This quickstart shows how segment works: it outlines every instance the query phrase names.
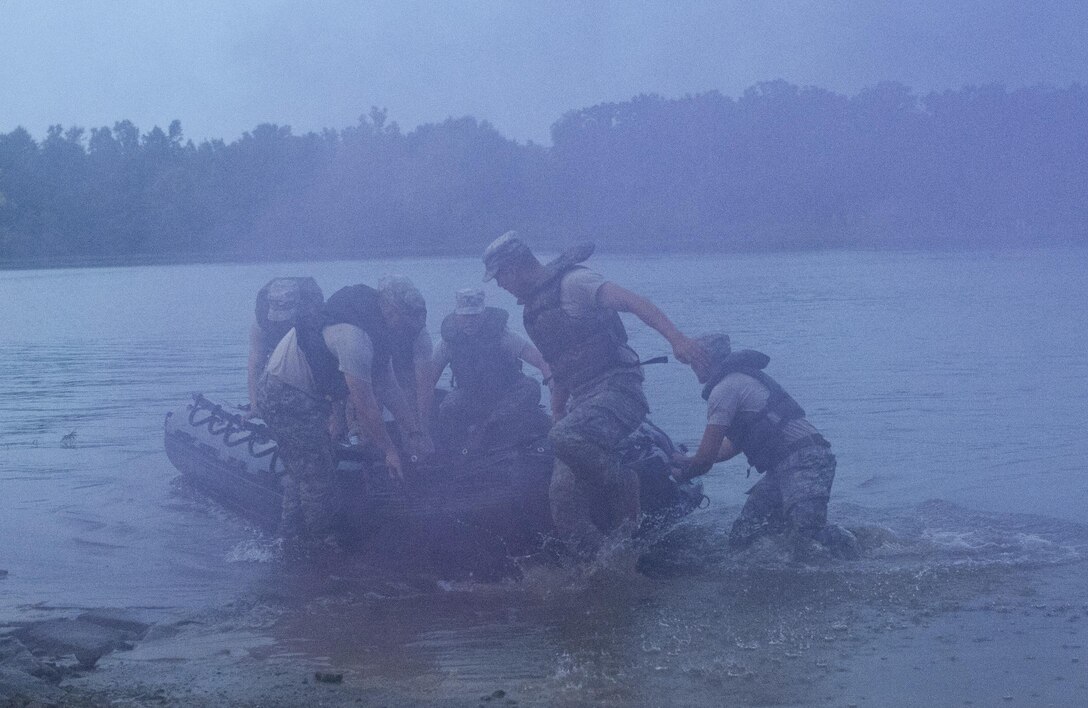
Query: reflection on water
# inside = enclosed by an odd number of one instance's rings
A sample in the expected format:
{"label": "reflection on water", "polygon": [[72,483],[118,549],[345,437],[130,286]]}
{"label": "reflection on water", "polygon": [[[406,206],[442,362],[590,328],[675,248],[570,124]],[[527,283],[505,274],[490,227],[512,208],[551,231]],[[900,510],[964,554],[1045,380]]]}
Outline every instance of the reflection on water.
{"label": "reflection on water", "polygon": [[[741,462],[722,465],[706,481],[711,508],[697,513],[633,563],[579,573],[533,568],[523,581],[492,584],[451,583],[419,566],[400,574],[356,560],[321,569],[284,565],[276,545],[181,485],[162,451],[162,417],[195,390],[226,401],[243,401],[246,334],[254,292],[273,275],[311,273],[327,290],[397,271],[412,275],[431,304],[431,328],[450,307],[454,290],[479,281],[476,259],[256,266],[181,266],[0,273],[0,300],[9,304],[9,321],[0,342],[0,494],[0,538],[18,540],[0,549],[0,622],[60,615],[80,607],[131,606],[210,614],[209,626],[257,631],[277,641],[261,655],[313,657],[418,701],[453,695],[469,700],[502,688],[523,703],[702,704],[727,695],[739,703],[803,703],[866,695],[844,659],[896,631],[924,637],[942,612],[1019,613],[1040,627],[1088,615],[1083,599],[1083,557],[1088,531],[1079,525],[1088,496],[1088,442],[1082,431],[1088,397],[1088,337],[1080,307],[1088,298],[1079,251],[972,254],[835,253],[593,260],[605,274],[653,299],[688,332],[727,330],[737,346],[763,349],[773,358],[769,371],[791,391],[833,443],[839,463],[832,514],[862,532],[866,558],[856,563],[790,565],[771,544],[738,558],[725,553],[725,535],[749,485]],[[706,415],[692,374],[673,363],[646,370],[654,420],[679,441],[695,442]],[[1032,569],[1078,568],[1069,584],[1050,590],[1060,601],[1033,599]],[[646,357],[667,352],[666,344],[639,324],[631,324],[633,345]],[[513,310],[511,298],[492,288],[491,301]]]}

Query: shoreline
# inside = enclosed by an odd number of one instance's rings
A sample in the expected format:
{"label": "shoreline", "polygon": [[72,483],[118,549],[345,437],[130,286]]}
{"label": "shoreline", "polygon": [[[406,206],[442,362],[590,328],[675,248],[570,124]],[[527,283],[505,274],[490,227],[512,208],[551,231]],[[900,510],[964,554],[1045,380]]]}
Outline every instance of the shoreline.
{"label": "shoreline", "polygon": [[[991,570],[962,582],[926,579],[887,606],[824,590],[805,595],[770,597],[752,620],[737,612],[711,620],[725,628],[740,622],[734,647],[709,666],[692,667],[670,651],[651,657],[652,672],[633,671],[628,678],[637,685],[614,689],[543,675],[513,679],[499,668],[494,675],[463,677],[427,663],[392,669],[367,661],[353,661],[294,632],[302,618],[271,612],[259,602],[233,611],[152,624],[145,638],[101,657],[92,670],[72,669],[58,686],[43,681],[40,694],[28,697],[45,705],[180,706],[252,705],[270,706],[378,704],[392,706],[441,705],[655,705],[670,696],[674,705],[709,705],[726,701],[736,705],[829,705],[843,706],[948,705],[1081,706],[1088,693],[1088,561],[1079,559],[1065,563]],[[795,635],[751,634],[770,616],[781,618],[802,606],[806,626]],[[715,632],[690,637],[699,650],[713,649]],[[354,602],[334,613],[350,624],[363,604]],[[752,600],[735,594],[740,606],[752,608]],[[818,576],[811,577],[812,588],[821,587]],[[0,701],[7,697],[0,679]]]}

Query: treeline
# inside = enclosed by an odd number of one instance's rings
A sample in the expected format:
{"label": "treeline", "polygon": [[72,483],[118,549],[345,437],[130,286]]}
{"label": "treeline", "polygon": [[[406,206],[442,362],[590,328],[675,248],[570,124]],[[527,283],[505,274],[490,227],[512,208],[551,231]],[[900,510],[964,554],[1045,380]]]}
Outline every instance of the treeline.
{"label": "treeline", "polygon": [[1088,92],[1079,85],[1008,90],[991,85],[919,96],[900,84],[884,83],[851,97],[776,81],[756,85],[735,99],[713,92],[673,100],[650,95],[570,112],[552,126],[553,147],[513,142],[475,118],[452,119],[404,133],[377,108],[349,128],[295,136],[287,126],[261,125],[234,142],[185,140],[180,122],[144,133],[127,120],[108,128],[51,127],[40,143],[22,128],[0,136],[0,260],[9,263],[58,263],[88,261],[237,259],[252,260],[472,253],[504,230],[515,228],[548,247],[588,238],[608,250],[642,251],[1070,243],[1088,241]]}

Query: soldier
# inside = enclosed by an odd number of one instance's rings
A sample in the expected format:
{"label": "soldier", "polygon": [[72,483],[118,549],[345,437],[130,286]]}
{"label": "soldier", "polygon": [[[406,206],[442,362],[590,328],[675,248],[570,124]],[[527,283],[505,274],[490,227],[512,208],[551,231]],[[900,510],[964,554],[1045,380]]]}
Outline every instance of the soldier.
{"label": "soldier", "polygon": [[503,423],[521,412],[538,408],[540,397],[540,384],[522,372],[521,362],[525,361],[542,372],[546,379],[551,373],[539,352],[533,345],[507,328],[508,313],[503,309],[485,306],[485,295],[482,289],[470,288],[456,292],[456,309],[442,321],[441,339],[434,353],[430,381],[432,389],[448,365],[452,370],[452,389],[439,406],[438,423],[442,439],[472,450]]}
{"label": "soldier", "polygon": [[313,324],[319,321],[324,301],[323,292],[312,277],[282,277],[272,279],[258,291],[255,308],[255,318],[250,328],[247,368],[247,385],[249,397],[249,407],[245,417],[250,418],[259,416],[256,392],[257,382],[272,352],[284,335],[301,321]]}
{"label": "soldier", "polygon": [[748,492],[748,499],[730,532],[729,546],[736,550],[746,548],[762,535],[785,534],[798,555],[806,556],[815,540],[837,556],[848,558],[857,556],[857,541],[848,530],[827,523],[827,506],[837,464],[828,442],[806,418],[804,410],[776,381],[762,371],[770,361],[766,355],[752,350],[732,352],[729,336],[717,333],[697,340],[706,349],[709,363],[694,360],[691,365],[700,383],[704,384],[703,397],[708,404],[707,425],[697,452],[692,456],[678,455],[674,478],[683,482],[708,472],[715,462],[727,460],[743,451],[750,465],[764,476]]}
{"label": "soldier", "polygon": [[394,373],[394,361],[402,370],[427,369],[432,347],[425,328],[426,308],[422,297],[406,277],[384,278],[377,291],[365,285],[348,286],[334,293],[325,304],[322,320],[314,326],[296,326],[276,345],[257,387],[257,403],[274,436],[286,470],[282,534],[290,540],[300,540],[304,546],[339,546],[340,503],[334,483],[335,465],[329,421],[333,404],[349,397],[370,439],[383,451],[391,477],[402,477],[403,462],[382,420],[382,402],[392,411],[409,451],[420,454],[430,447],[415,407],[409,402]]}
{"label": "soldier", "polygon": [[584,558],[597,554],[604,542],[603,531],[618,530],[621,537],[636,529],[640,517],[638,479],[633,471],[622,469],[615,453],[620,442],[640,425],[648,410],[639,358],[627,343],[627,335],[618,313],[628,311],[666,338],[681,362],[706,357],[700,347],[682,333],[654,304],[578,264],[592,254],[592,246],[576,248],[544,266],[515,232],[507,232],[490,244],[484,252],[485,277],[517,297],[522,304],[525,329],[551,369],[551,409],[555,423],[549,436],[557,456],[549,493],[555,527],[571,552]]}

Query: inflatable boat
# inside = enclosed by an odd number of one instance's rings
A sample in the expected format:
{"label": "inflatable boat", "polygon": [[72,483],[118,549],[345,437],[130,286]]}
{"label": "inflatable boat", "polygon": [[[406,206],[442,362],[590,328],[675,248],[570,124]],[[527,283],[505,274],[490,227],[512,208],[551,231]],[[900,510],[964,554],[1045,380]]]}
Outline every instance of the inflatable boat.
{"label": "inflatable boat", "polygon": [[[433,552],[448,559],[472,555],[512,557],[536,553],[553,534],[547,496],[554,458],[547,439],[548,417],[539,409],[508,428],[506,437],[476,450],[453,449],[405,470],[403,482],[392,480],[379,453],[365,446],[344,444],[337,446],[337,481],[346,509],[350,536],[365,547],[367,540],[384,534],[428,539]],[[275,531],[281,515],[283,469],[271,431],[262,422],[245,419],[243,410],[215,403],[196,393],[191,400],[165,416],[165,447],[169,460],[195,488],[264,530]],[[646,422],[625,441],[621,449],[623,463],[639,473],[644,516],[640,534],[664,528],[698,507],[705,499],[699,484],[677,484],[669,475],[669,461],[676,449],[666,433]]]}

